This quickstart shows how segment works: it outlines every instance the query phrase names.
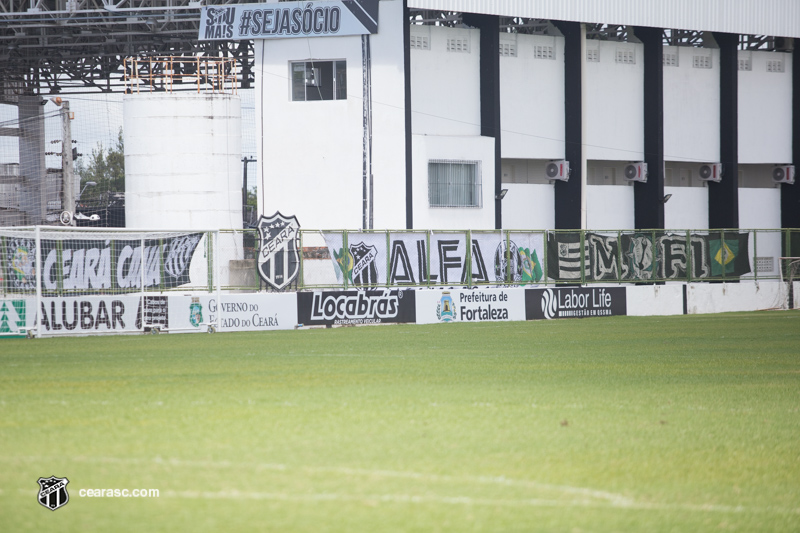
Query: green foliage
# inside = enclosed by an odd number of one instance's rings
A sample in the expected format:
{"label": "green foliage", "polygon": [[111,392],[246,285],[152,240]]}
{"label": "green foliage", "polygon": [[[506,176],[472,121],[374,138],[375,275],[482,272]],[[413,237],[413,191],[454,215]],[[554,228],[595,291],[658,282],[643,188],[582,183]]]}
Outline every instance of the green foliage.
{"label": "green foliage", "polygon": [[[125,179],[123,133],[120,127],[115,145],[107,149],[100,143],[93,149],[88,161],[84,161],[82,156],[78,158],[75,171],[80,178],[81,188],[84,192],[80,200],[82,202],[90,202],[100,197],[103,193],[116,192],[125,192]],[[85,187],[87,182],[95,182],[96,186]]]}
{"label": "green foliage", "polygon": [[[0,340],[0,488],[0,528],[4,531],[98,531],[452,532],[541,531],[797,531],[800,494],[798,439],[800,432],[800,313],[788,311],[676,317],[617,317],[551,321],[314,329],[273,332]],[[35,502],[38,477],[67,476],[70,503],[53,513]],[[80,498],[80,489],[157,488],[160,498]]]}

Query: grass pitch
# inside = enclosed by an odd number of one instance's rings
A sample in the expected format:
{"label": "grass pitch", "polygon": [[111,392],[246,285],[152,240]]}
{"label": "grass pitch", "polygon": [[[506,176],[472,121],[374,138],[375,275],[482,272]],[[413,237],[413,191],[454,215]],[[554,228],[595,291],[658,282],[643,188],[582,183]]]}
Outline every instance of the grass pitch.
{"label": "grass pitch", "polygon": [[[642,318],[624,317],[532,322],[345,328],[259,333],[0,340],[0,531],[274,531],[278,532],[487,531],[797,531],[800,523],[800,315],[796,311],[698,316]],[[38,477],[68,477],[69,504],[53,512],[37,503]],[[81,498],[80,489],[143,489],[159,489],[159,498]]]}

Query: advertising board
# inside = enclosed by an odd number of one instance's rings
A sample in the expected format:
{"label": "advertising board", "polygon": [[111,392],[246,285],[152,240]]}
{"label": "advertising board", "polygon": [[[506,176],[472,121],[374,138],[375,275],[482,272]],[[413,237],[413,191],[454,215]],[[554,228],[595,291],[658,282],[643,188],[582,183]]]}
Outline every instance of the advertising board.
{"label": "advertising board", "polygon": [[325,291],[305,292],[297,293],[298,323],[306,325],[357,325],[391,323],[412,323],[416,321],[415,290],[400,290],[378,289],[375,290]]}
{"label": "advertising board", "polygon": [[528,320],[563,318],[578,318],[602,316],[627,315],[626,288],[622,287],[555,287],[543,289],[526,289],[525,296],[525,311]]}
{"label": "advertising board", "polygon": [[417,306],[417,323],[424,324],[444,322],[520,321],[525,320],[525,288],[493,288],[468,290],[457,289],[439,290],[420,290],[416,292]]}

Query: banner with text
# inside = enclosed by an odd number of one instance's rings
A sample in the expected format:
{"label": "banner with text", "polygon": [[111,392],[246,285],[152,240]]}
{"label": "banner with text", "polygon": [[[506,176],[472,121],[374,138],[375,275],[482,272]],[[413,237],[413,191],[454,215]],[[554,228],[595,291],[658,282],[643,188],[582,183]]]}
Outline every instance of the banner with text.
{"label": "banner with text", "polygon": [[305,292],[297,293],[297,323],[305,325],[357,325],[391,323],[411,323],[416,322],[415,290],[399,290],[379,289],[374,290],[325,291]]}
{"label": "banner with text", "polygon": [[[105,333],[119,333],[141,331],[142,295],[118,295],[116,296],[95,296],[42,298],[39,317],[42,335],[81,335]],[[35,299],[29,299],[30,307],[35,307]]]}
{"label": "banner with text", "polygon": [[114,239],[100,240],[73,239],[63,240],[42,239],[42,291],[47,294],[66,292],[82,292],[96,290],[110,290],[116,292],[139,291],[144,283],[144,288],[174,288],[190,282],[189,267],[198,244],[203,236],[200,232],[157,239],[135,240]]}
{"label": "banner with text", "polygon": [[297,299],[294,293],[237,293],[216,295],[170,295],[165,303],[168,307],[168,312],[159,314],[165,322],[160,326],[176,332],[194,331],[206,332],[210,326],[220,332],[241,331],[265,331],[293,329],[296,323],[297,311]]}
{"label": "banner with text", "polygon": [[421,290],[416,291],[417,323],[422,324],[456,322],[514,321],[521,321],[526,319],[525,308],[525,288],[487,288],[483,289]]}
{"label": "banner with text", "polygon": [[550,279],[561,281],[637,281],[660,280],[697,280],[729,278],[737,278],[752,271],[748,252],[749,234],[732,232],[696,232],[688,233],[638,232],[606,234],[586,232],[582,240],[580,231],[570,232],[549,232],[547,246],[547,274]]}
{"label": "banner with text", "polygon": [[378,33],[378,8],[379,0],[327,0],[325,1],[313,1],[228,5],[202,6],[198,40],[241,40],[355,35]]}
{"label": "banner with text", "polygon": [[623,315],[627,315],[626,287],[565,287],[563,288],[526,289],[525,296],[525,311],[527,320],[566,318],[576,318]]}
{"label": "banner with text", "polygon": [[[432,232],[428,233],[402,232],[323,232],[338,281],[349,286],[403,286],[438,285],[471,286],[477,285],[536,284],[543,278],[543,271],[540,259],[544,253],[544,238],[542,232]],[[472,240],[468,250],[468,240]]]}

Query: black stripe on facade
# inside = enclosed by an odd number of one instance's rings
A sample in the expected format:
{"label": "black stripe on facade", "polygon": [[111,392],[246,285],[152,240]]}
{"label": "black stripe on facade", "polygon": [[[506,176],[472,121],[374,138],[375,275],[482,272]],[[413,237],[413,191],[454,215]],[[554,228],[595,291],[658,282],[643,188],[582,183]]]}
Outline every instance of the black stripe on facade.
{"label": "black stripe on facade", "polygon": [[499,24],[499,17],[495,15],[464,14],[463,19],[466,24],[476,27],[480,30],[480,100],[481,136],[494,138],[494,167],[492,172],[493,184],[493,193],[495,212],[495,229],[502,229],[502,215],[500,195],[502,184],[500,90]]}
{"label": "black stripe on facade", "polygon": [[727,33],[713,33],[720,50],[720,127],[719,131],[720,153],[720,161],[722,165],[722,178],[719,183],[709,182],[709,228],[739,228],[738,203],[738,35]]}
{"label": "black stripe on facade", "polygon": [[[792,105],[792,162],[796,168],[800,170],[800,95],[800,58],[800,51],[799,47],[800,39],[795,39],[795,48],[792,54],[792,94],[794,95]],[[796,184],[781,184],[781,227],[786,228],[800,228],[800,181],[795,175]],[[784,250],[784,255],[800,256],[800,250],[793,247],[791,251]]]}
{"label": "black stripe on facade", "polygon": [[643,88],[644,110],[644,159],[648,168],[648,177],[646,183],[634,182],[634,224],[637,229],[664,229],[664,130],[663,97],[663,45],[661,28],[635,27],[634,34],[644,44],[644,84]]}
{"label": "black stripe on facade", "polygon": [[411,59],[410,36],[410,11],[408,7],[407,0],[404,0],[403,13],[403,37],[404,59],[404,99],[405,115],[404,119],[405,137],[405,176],[406,229],[413,229],[413,204],[412,139],[411,82]]}
{"label": "black stripe on facade", "polygon": [[581,96],[582,88],[582,79],[581,74],[583,58],[581,52],[581,26],[579,22],[553,21],[564,37],[565,89],[565,159],[570,163],[570,176],[568,181],[555,181],[555,229],[581,229],[581,204],[582,118]]}

